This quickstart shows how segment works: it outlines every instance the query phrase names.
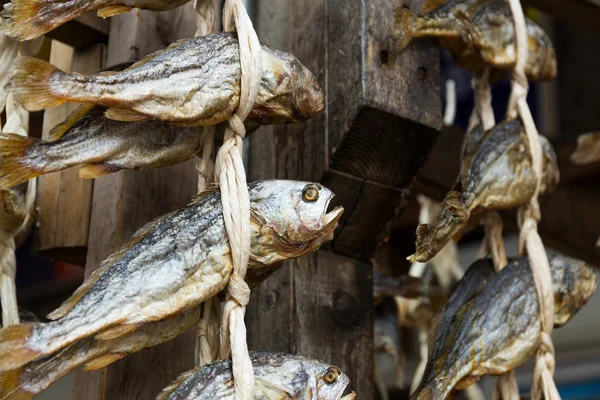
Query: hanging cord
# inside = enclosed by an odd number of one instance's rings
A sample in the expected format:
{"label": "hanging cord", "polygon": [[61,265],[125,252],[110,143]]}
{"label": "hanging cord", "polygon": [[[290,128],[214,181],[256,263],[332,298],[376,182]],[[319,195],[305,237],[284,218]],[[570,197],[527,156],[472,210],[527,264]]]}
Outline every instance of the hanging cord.
{"label": "hanging cord", "polygon": [[509,0],[511,9],[515,23],[515,32],[517,52],[517,62],[512,78],[512,88],[508,111],[508,118],[515,118],[520,115],[527,135],[533,168],[536,178],[536,189],[529,203],[521,207],[518,214],[520,227],[519,248],[519,254],[527,252],[535,282],[541,317],[541,341],[537,353],[531,392],[534,399],[556,400],[560,398],[553,379],[555,365],[553,344],[550,335],[553,328],[554,300],[551,274],[545,249],[537,230],[537,224],[541,216],[538,199],[539,190],[543,171],[543,155],[537,130],[527,103],[528,83],[524,70],[525,64],[528,57],[528,40],[524,16],[519,0]]}
{"label": "hanging cord", "polygon": [[[212,363],[218,359],[219,344],[220,304],[218,296],[216,296],[204,302],[200,307],[201,313],[197,328],[199,343],[199,354],[198,363],[200,367]],[[210,184],[210,180],[214,175],[214,166],[213,155],[214,141],[216,126],[208,126],[202,128],[202,137],[199,149],[201,149],[201,154],[197,154],[196,164],[196,168],[198,172],[198,193],[205,191]],[[196,37],[205,35],[216,32],[215,15],[215,10],[213,0],[195,0],[194,7],[198,14]]]}
{"label": "hanging cord", "polygon": [[456,85],[454,80],[449,79],[445,81],[446,99],[446,103],[444,111],[443,122],[444,126],[452,126],[454,123],[456,115]]}
{"label": "hanging cord", "polygon": [[217,154],[215,166],[215,178],[220,184],[223,216],[229,240],[233,264],[233,271],[229,280],[227,290],[227,298],[223,313],[221,328],[221,337],[220,358],[227,358],[231,352],[236,400],[254,400],[254,379],[253,368],[248,351],[244,318],[245,310],[250,298],[250,290],[245,279],[250,250],[250,208],[246,177],[242,157],[243,140],[245,136],[245,127],[243,122],[251,110],[256,100],[262,75],[262,55],[259,41],[247,12],[241,0],[226,0],[223,10],[223,27],[226,32],[237,31],[239,44],[241,71],[241,90],[238,108],[228,121],[225,131],[223,144]]}
{"label": "hanging cord", "polygon": [[[16,263],[15,250],[17,245],[16,240],[21,239],[27,234],[33,222],[36,191],[36,178],[28,181],[23,204],[15,204],[12,211],[16,213],[5,220],[18,220],[22,218],[18,226],[3,226],[0,230],[0,301],[2,308],[2,326],[16,325],[20,323],[16,295],[15,279],[16,275]],[[42,42],[40,38],[30,42],[20,43],[11,39],[4,35],[0,35],[0,85],[4,86],[11,75],[10,67],[15,58],[21,55],[30,55],[38,52]],[[21,106],[15,103],[12,95],[2,91],[0,95],[0,110],[5,109],[7,119],[2,129],[2,133],[12,133],[24,136],[28,136],[29,124],[29,113]],[[5,213],[11,211],[4,209]]]}

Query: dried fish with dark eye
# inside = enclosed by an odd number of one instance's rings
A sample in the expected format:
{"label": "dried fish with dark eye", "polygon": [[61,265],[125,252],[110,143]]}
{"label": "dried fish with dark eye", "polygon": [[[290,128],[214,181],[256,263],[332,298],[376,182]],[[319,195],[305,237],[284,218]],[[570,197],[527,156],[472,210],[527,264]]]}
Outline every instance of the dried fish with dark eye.
{"label": "dried fish with dark eye", "polygon": [[[460,176],[453,190],[447,194],[442,204],[442,210],[435,225],[423,224],[418,226],[416,234],[416,253],[407,258],[412,262],[427,262],[437,254],[446,244],[452,238],[463,233],[467,226],[472,215],[482,215],[486,211],[509,209],[526,204],[534,194],[536,181],[532,167],[527,137],[520,120],[511,120],[501,123],[484,133],[480,125],[467,134],[463,151]],[[556,154],[545,136],[539,136],[543,154],[543,173],[540,194],[552,191],[558,183],[559,177]]]}
{"label": "dried fish with dark eye", "polygon": [[[455,390],[464,389],[480,379],[484,375],[501,375],[513,370],[523,364],[536,352],[541,340],[541,325],[538,299],[533,277],[527,257],[510,260],[509,265],[494,275],[492,260],[480,260],[470,268],[465,277],[469,282],[465,284],[460,284],[455,293],[459,298],[450,299],[448,307],[438,316],[430,337],[430,354],[421,384],[411,396],[412,400],[446,399]],[[592,267],[581,261],[550,252],[549,259],[552,276],[554,296],[554,327],[562,327],[587,303],[596,289],[597,279]],[[466,295],[461,295],[461,290],[467,289],[474,285],[476,289]],[[477,285],[478,276],[487,280]],[[472,274],[470,269],[477,269]]]}
{"label": "dried fish with dark eye", "polygon": [[79,367],[83,365],[85,371],[94,370],[104,367],[130,354],[171,340],[183,333],[196,324],[200,316],[200,309],[196,306],[166,320],[145,324],[133,332],[111,340],[98,340],[92,337],[88,337],[76,342],[54,354],[41,358],[14,370],[0,373],[0,399],[11,399],[28,400],[47,389],[51,385]]}
{"label": "dried fish with dark eye", "polygon": [[[438,37],[441,45],[451,52],[457,64],[476,75],[481,75],[488,66],[492,68],[490,81],[502,80],[516,65],[516,53],[514,22],[508,2],[504,0],[451,0],[443,2],[436,0],[426,3],[424,16],[419,16],[410,10],[402,8],[396,12],[396,34],[400,42],[401,49],[407,46],[414,37]],[[525,72],[529,80],[552,80],[557,74],[557,64],[555,52],[548,35],[534,22],[526,18],[526,26],[528,37],[529,54],[525,67]]]}
{"label": "dried fish with dark eye", "polygon": [[[348,377],[338,368],[321,362],[294,355],[279,353],[267,353],[251,352],[250,356],[254,368],[255,380],[255,400],[339,400],[350,381]],[[231,363],[230,359],[189,371],[183,374],[157,397],[157,400],[206,400],[221,399],[225,400],[234,399],[234,390]],[[344,396],[342,400],[354,400],[355,394]]]}
{"label": "dried fish with dark eye", "polygon": [[[232,269],[231,252],[223,220],[220,192],[202,194],[184,208],[163,216],[149,223],[137,232],[128,243],[105,261],[61,307],[49,315],[50,323],[16,325],[0,330],[0,371],[16,369],[38,358],[52,354],[79,340],[90,336],[100,340],[112,340],[134,331],[144,324],[163,320],[198,305],[222,291],[227,285]],[[344,209],[339,208],[326,212],[334,193],[319,184],[295,181],[274,180],[250,183],[248,187],[251,213],[251,243],[249,269],[278,266],[281,261],[303,255],[316,250],[331,239]],[[305,200],[306,193],[314,189],[318,194],[315,199]]]}
{"label": "dried fish with dark eye", "polygon": [[[7,87],[17,101],[31,111],[53,107],[65,102],[91,103],[108,107],[106,114],[108,118],[124,121],[137,121],[151,119],[161,120],[179,126],[200,126],[215,125],[229,119],[239,105],[241,72],[238,41],[233,33],[218,33],[179,41],[162,50],[149,55],[124,71],[119,72],[84,75],[63,72],[42,60],[30,57],[18,58],[14,64],[14,74]],[[271,124],[302,121],[313,116],[323,109],[323,93],[313,74],[292,55],[262,46],[263,73],[257,100],[248,118],[262,124]]]}
{"label": "dried fish with dark eye", "polygon": [[[103,116],[106,108],[86,104],[74,111],[67,119],[52,130],[49,141],[12,134],[0,134],[0,188],[8,188],[38,176],[80,165],[79,176],[88,179],[94,179],[123,169],[140,170],[170,166],[187,161],[201,150],[204,137],[202,128],[176,127],[160,121],[121,122],[108,119]],[[247,119],[247,135],[254,131],[258,125]],[[223,125],[217,128],[217,141],[222,137]]]}
{"label": "dried fish with dark eye", "polygon": [[90,11],[98,10],[98,17],[106,18],[126,12],[136,8],[158,11],[164,11],[176,8],[188,2],[190,0],[67,0],[58,2],[51,0],[14,0],[4,5],[4,9],[0,14],[5,19],[0,25],[0,32],[18,40],[30,40],[41,36],[55,29],[65,23],[75,19],[84,13]]}

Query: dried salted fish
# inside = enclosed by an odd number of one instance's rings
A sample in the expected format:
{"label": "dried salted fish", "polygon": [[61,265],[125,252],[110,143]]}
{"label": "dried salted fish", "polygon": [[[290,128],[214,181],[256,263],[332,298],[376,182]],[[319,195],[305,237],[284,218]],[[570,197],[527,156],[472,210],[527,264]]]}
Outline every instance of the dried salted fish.
{"label": "dried salted fish", "polygon": [[[412,394],[411,399],[446,399],[453,390],[464,389],[480,379],[484,375],[501,375],[520,366],[535,353],[540,342],[541,326],[538,300],[534,280],[527,256],[511,260],[504,269],[494,275],[492,260],[477,261],[464,276],[470,282],[460,283],[448,306],[436,318],[430,339],[430,355],[422,382],[416,391]],[[597,278],[592,268],[583,262],[550,252],[549,259],[553,280],[554,300],[554,327],[564,326],[588,301],[596,290]],[[465,295],[461,293],[463,289],[469,292]]]}
{"label": "dried salted fish", "polygon": [[[256,389],[254,399],[261,400],[340,400],[350,380],[339,368],[317,361],[294,355],[278,353],[263,353],[251,352],[250,356],[254,369]],[[192,400],[234,399],[234,392],[231,361],[227,360],[199,368],[194,369],[183,374],[157,397],[157,400]],[[343,400],[354,400],[354,394],[344,396]]]}
{"label": "dried salted fish", "polygon": [[[424,15],[420,16],[407,9],[401,8],[396,13],[396,34],[403,49],[412,39],[418,37],[438,37],[440,44],[451,52],[457,64],[479,76],[488,65],[493,68],[491,81],[503,78],[508,70],[512,70],[516,64],[516,53],[514,22],[508,2],[504,0],[450,0],[446,1],[432,0],[426,4]],[[543,29],[526,17],[526,27],[528,36],[529,54],[525,68],[525,73],[530,80],[550,80],[556,76],[557,67],[556,56],[551,41]]]}
{"label": "dried salted fish", "polygon": [[[465,145],[463,150],[460,176],[456,185],[444,198],[442,211],[434,225],[422,224],[417,227],[416,253],[407,258],[412,262],[426,262],[436,255],[453,236],[458,235],[467,227],[472,214],[481,214],[485,211],[508,209],[520,206],[528,202],[534,193],[536,182],[532,167],[527,137],[520,120],[510,120],[497,125],[485,133],[480,126],[472,130],[465,139]],[[559,182],[559,176],[556,155],[551,145],[544,136],[540,136],[543,155],[543,174],[540,193],[551,192]]]}
{"label": "dried salted fish", "polygon": [[[144,324],[163,320],[195,306],[217,294],[226,287],[232,268],[230,248],[223,220],[220,193],[210,192],[198,196],[186,207],[163,216],[149,223],[137,232],[130,241],[103,263],[61,307],[48,316],[54,321],[43,324],[27,324],[11,326],[0,330],[0,371],[13,370],[41,357],[52,354],[79,340],[92,336],[99,340],[112,340],[134,331]],[[333,233],[343,212],[342,207],[326,212],[334,193],[319,184],[294,181],[271,180],[252,183],[248,186],[251,211],[251,248],[249,268],[264,268],[315,250],[333,238]]]}
{"label": "dried salted fish", "polygon": [[[31,111],[53,107],[65,102],[92,103],[109,107],[105,114],[108,118],[124,121],[137,121],[149,119],[161,120],[180,126],[199,126],[214,125],[224,121],[232,115],[239,103],[241,71],[237,37],[231,33],[218,33],[175,42],[167,48],[149,55],[124,71],[84,75],[63,72],[42,60],[30,57],[18,58],[14,64],[14,74],[6,89],[14,94],[15,99]],[[311,72],[292,55],[262,46],[263,74],[257,100],[248,118],[262,124],[269,124],[302,121],[313,116],[323,108],[323,92]]]}

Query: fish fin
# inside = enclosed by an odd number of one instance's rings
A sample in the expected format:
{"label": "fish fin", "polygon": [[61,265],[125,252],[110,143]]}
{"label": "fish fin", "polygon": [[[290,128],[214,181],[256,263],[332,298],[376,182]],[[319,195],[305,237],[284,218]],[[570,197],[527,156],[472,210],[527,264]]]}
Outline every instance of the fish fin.
{"label": "fish fin", "polygon": [[107,6],[99,9],[97,12],[97,16],[101,18],[107,18],[121,14],[132,10],[132,7],[127,6],[123,5],[110,5],[112,6]]}
{"label": "fish fin", "polygon": [[96,338],[94,339],[103,341],[115,339],[122,336],[132,332],[136,330],[139,326],[139,324],[121,324],[103,331],[94,337]]}
{"label": "fish fin", "polygon": [[85,164],[79,169],[78,174],[80,178],[85,179],[94,179],[114,173],[114,172],[118,172],[121,168],[109,165],[103,164]]}
{"label": "fish fin", "polygon": [[121,108],[109,108],[105,113],[106,118],[118,121],[129,122],[135,122],[147,120],[149,119],[148,116],[139,113],[132,110]]}
{"label": "fish fin", "polygon": [[206,196],[219,191],[218,186],[219,185],[212,183],[214,184],[209,184],[203,191],[193,196],[189,204],[190,205],[197,202],[197,201]]}
{"label": "fish fin", "polygon": [[414,12],[408,9],[404,8],[400,8],[396,11],[395,18],[395,26],[394,33],[398,41],[399,50],[406,48],[413,38],[413,31],[417,16]]}
{"label": "fish fin", "polygon": [[16,101],[21,104],[29,111],[37,111],[55,107],[67,101],[57,96],[52,93],[52,84],[50,80],[55,74],[65,74],[50,63],[34,57],[20,57],[13,62],[13,68],[14,74],[5,88],[12,93]]}
{"label": "fish fin", "polygon": [[60,139],[67,132],[84,116],[96,106],[90,103],[85,103],[80,106],[73,111],[65,120],[50,130],[48,140],[52,141]]}
{"label": "fish fin", "polygon": [[33,399],[34,395],[33,393],[25,391],[21,386],[21,377],[23,373],[23,368],[19,368],[17,369],[0,373],[0,398],[6,400],[29,400]]}
{"label": "fish fin", "polygon": [[136,69],[142,66],[159,55],[165,52],[170,51],[190,41],[189,37],[184,39],[181,39],[174,42],[164,49],[158,50],[143,57],[139,60],[130,66],[124,70],[131,70]]}
{"label": "fish fin", "polygon": [[293,395],[281,387],[259,377],[255,377],[255,385],[257,392],[259,391],[263,394],[264,398],[286,400],[294,398]]}
{"label": "fish fin", "polygon": [[10,188],[43,174],[41,172],[34,170],[25,162],[27,157],[26,152],[33,144],[39,141],[39,139],[13,134],[0,134],[0,188]]}
{"label": "fish fin", "polygon": [[0,330],[0,371],[7,371],[17,369],[43,355],[40,351],[33,350],[27,347],[27,343],[33,332],[34,325],[30,324],[22,324],[20,325],[14,325],[6,327]]}
{"label": "fish fin", "polygon": [[429,261],[433,257],[430,255],[431,251],[431,246],[436,232],[436,228],[432,225],[428,224],[419,224],[416,231],[416,249],[415,253],[407,258],[410,262],[425,262]]}
{"label": "fish fin", "polygon": [[186,380],[191,376],[200,370],[199,366],[193,369],[185,372],[179,375],[176,380],[175,380],[161,391],[161,392],[156,398],[156,400],[165,400],[169,399],[170,395]]}
{"label": "fish fin", "polygon": [[107,366],[123,358],[129,354],[126,353],[108,353],[110,354],[105,354],[94,359],[85,364],[83,371],[91,371],[99,369]]}
{"label": "fish fin", "polygon": [[423,9],[423,13],[428,13],[438,8],[445,3],[445,0],[425,0],[424,2]]}
{"label": "fish fin", "polygon": [[[5,34],[21,41],[34,39],[41,36],[51,30],[55,24],[54,20],[49,21],[42,11],[43,3],[39,0],[14,0],[4,5],[4,9],[0,14],[4,19],[0,25],[0,31]],[[57,14],[56,18],[63,20]]]}

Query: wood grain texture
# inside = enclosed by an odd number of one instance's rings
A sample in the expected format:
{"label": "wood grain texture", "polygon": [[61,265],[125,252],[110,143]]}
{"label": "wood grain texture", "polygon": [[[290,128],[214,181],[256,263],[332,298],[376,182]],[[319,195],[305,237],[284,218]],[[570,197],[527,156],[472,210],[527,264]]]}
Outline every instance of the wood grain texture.
{"label": "wood grain texture", "polygon": [[[140,172],[130,171],[121,172],[95,180],[90,228],[90,247],[87,258],[86,273],[90,273],[145,223],[156,217],[186,205],[195,193],[197,186],[197,177],[194,160],[168,168]],[[195,331],[191,331],[172,341],[148,350],[141,351],[99,371],[87,373],[78,373],[74,390],[74,399],[144,400],[153,398],[182,372],[193,367],[195,348]],[[107,58],[109,65],[130,62],[151,52],[165,47],[177,39],[194,36],[195,28],[195,16],[191,3],[184,7],[169,12],[159,13],[143,12],[138,10],[112,18]]]}
{"label": "wood grain texture", "polygon": [[[70,169],[40,177],[38,181],[38,194],[37,203],[39,223],[36,232],[36,243],[35,250],[40,254],[58,260],[84,266],[86,258],[92,197],[93,181],[79,178],[77,168]],[[101,44],[95,45],[84,50],[75,51],[70,47],[57,41],[53,41],[50,61],[62,69],[83,73],[95,72],[101,68],[105,52],[105,46]],[[58,107],[45,111],[44,120],[43,136],[46,140],[50,129],[64,120],[72,110],[76,108],[77,104],[65,104]]]}

